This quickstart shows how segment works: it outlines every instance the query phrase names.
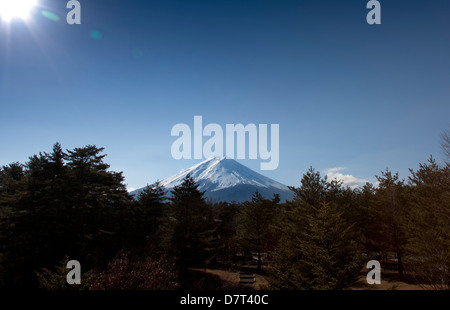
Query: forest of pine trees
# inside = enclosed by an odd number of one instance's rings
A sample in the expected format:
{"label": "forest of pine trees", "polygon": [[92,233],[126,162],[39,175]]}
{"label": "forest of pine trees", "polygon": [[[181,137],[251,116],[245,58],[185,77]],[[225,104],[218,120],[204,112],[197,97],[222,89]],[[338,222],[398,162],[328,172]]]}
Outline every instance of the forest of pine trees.
{"label": "forest of pine trees", "polygon": [[[450,164],[438,165],[432,157],[416,171],[411,170],[407,180],[400,179],[398,173],[386,169],[378,175],[376,186],[368,183],[361,188],[351,189],[336,180],[329,180],[313,168],[305,172],[297,187],[290,187],[295,194],[293,200],[282,204],[276,195],[271,199],[265,199],[257,191],[251,200],[244,203],[214,203],[207,201],[193,178],[188,175],[182,184],[168,192],[158,182],[149,186],[135,199],[128,194],[122,173],[110,171],[102,148],[90,145],[65,151],[57,142],[51,152],[34,155],[25,163],[11,163],[0,168],[0,288],[58,289],[150,289],[165,290],[189,288],[225,288],[218,281],[203,278],[194,271],[203,268],[234,268],[251,263],[268,281],[270,289],[350,289],[361,276],[367,262],[372,259],[380,260],[383,269],[395,270],[401,279],[413,280],[427,288],[450,289]],[[65,280],[67,270],[64,266],[70,258],[80,261],[83,269],[82,286],[69,286]],[[443,136],[443,149],[449,151],[449,136]]]}

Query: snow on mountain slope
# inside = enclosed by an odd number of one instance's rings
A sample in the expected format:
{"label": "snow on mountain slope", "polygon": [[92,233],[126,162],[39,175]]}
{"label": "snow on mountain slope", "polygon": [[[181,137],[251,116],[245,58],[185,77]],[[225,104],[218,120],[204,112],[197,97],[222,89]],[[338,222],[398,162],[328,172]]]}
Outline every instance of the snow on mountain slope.
{"label": "snow on mountain slope", "polygon": [[260,174],[233,160],[222,157],[218,158],[212,158],[198,164],[180,173],[166,179],[160,183],[168,189],[180,184],[189,173],[200,185],[199,189],[203,190],[207,189],[211,191],[218,190],[235,186],[245,184],[263,187],[274,187],[282,189],[286,189],[286,186]]}
{"label": "snow on mountain slope", "polygon": [[[280,194],[281,200],[291,199],[292,193],[287,186],[275,181],[252,170],[232,159],[224,157],[219,157],[206,160],[188,169],[166,179],[161,181],[161,185],[169,190],[182,183],[185,177],[190,174],[199,185],[199,190],[205,191],[206,197],[217,201],[243,201],[251,199],[252,194],[257,190],[266,198],[271,198],[274,193]],[[138,194],[143,188],[131,192],[132,196]]]}

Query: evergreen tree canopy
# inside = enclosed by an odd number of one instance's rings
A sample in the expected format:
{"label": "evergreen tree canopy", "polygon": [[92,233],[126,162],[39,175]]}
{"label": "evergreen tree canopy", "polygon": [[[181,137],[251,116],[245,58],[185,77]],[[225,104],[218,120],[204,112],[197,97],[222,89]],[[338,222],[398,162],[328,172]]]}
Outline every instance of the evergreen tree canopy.
{"label": "evergreen tree canopy", "polygon": [[357,259],[353,242],[349,237],[352,226],[348,226],[342,216],[343,212],[338,210],[336,205],[333,206],[327,203],[324,203],[317,211],[316,215],[309,218],[309,226],[308,233],[303,234],[303,239],[299,242],[299,246],[302,256],[299,262],[299,267],[303,271],[297,279],[303,288],[310,289],[324,289],[329,290],[342,289],[346,288],[356,282],[361,266]]}
{"label": "evergreen tree canopy", "polygon": [[322,178],[319,172],[314,170],[311,166],[303,176],[301,180],[301,185],[299,188],[291,187],[289,188],[295,193],[294,200],[297,201],[301,201],[308,205],[313,207],[318,208],[320,204],[325,198],[329,184],[327,182],[327,177]]}
{"label": "evergreen tree canopy", "polygon": [[257,252],[258,258],[258,270],[261,269],[262,260],[261,255],[264,248],[268,246],[273,233],[273,225],[278,204],[280,200],[278,196],[275,196],[273,200],[264,199],[260,193],[256,191],[250,202],[244,203],[239,215],[238,236],[246,248]]}
{"label": "evergreen tree canopy", "polygon": [[311,169],[303,176],[300,188],[293,188],[297,197],[293,202],[288,202],[279,218],[278,229],[280,233],[280,240],[274,254],[270,280],[272,287],[280,289],[343,289],[348,287],[356,281],[362,265],[357,258],[357,250],[354,240],[354,223],[347,222],[353,217],[347,213],[354,211],[347,206],[353,201],[354,193],[342,188],[342,182],[335,181],[327,182],[327,178],[321,178],[319,173]]}
{"label": "evergreen tree canopy", "polygon": [[165,210],[167,206],[165,201],[167,200],[166,191],[159,181],[154,184],[146,187],[139,193],[135,210],[135,220],[133,224],[136,228],[138,234],[135,238],[145,240],[150,238],[154,242],[159,241],[159,236],[156,236],[163,222],[163,217],[165,214]]}
{"label": "evergreen tree canopy", "polygon": [[400,180],[398,173],[394,174],[387,169],[381,176],[376,176],[379,183],[378,187],[370,208],[370,237],[375,248],[382,252],[384,256],[389,257],[389,253],[394,253],[397,261],[396,265],[400,276],[403,277],[404,273],[403,256],[404,258],[404,246],[406,242],[403,228],[401,223],[406,215],[406,188],[403,180]]}
{"label": "evergreen tree canopy", "polygon": [[171,193],[170,202],[170,210],[168,224],[172,227],[169,233],[170,241],[170,250],[175,254],[181,272],[185,271],[188,266],[203,265],[207,259],[211,256],[215,247],[214,224],[211,210],[204,198],[204,193],[198,190],[199,186],[191,176],[187,175],[183,182],[179,186],[175,186]]}
{"label": "evergreen tree canopy", "polygon": [[421,283],[425,283],[431,285],[437,289],[450,289],[450,165],[440,167],[431,156],[427,164],[421,164],[418,171],[411,170],[410,182],[413,186],[410,190],[409,211],[403,227],[406,233],[407,241],[406,250],[408,255],[406,259],[409,267],[419,279]]}
{"label": "evergreen tree canopy", "polygon": [[103,150],[92,145],[63,152],[60,143],[54,145],[52,154],[42,153],[32,156],[25,165],[15,164],[1,168],[1,205],[10,211],[0,236],[5,247],[6,282],[11,286],[18,285],[36,286],[36,278],[34,271],[55,266],[66,254],[82,262],[85,267],[94,266],[109,259],[109,255],[115,252],[123,246],[123,240],[113,237],[127,228],[123,220],[128,216],[131,199],[126,190],[121,173],[108,171],[109,165],[103,162],[105,155],[99,155]]}

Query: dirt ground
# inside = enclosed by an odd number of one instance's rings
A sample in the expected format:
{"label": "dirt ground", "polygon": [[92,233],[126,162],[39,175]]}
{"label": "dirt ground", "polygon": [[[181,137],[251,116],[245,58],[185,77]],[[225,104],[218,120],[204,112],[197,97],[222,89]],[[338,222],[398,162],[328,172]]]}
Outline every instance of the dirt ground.
{"label": "dirt ground", "polygon": [[[233,270],[210,269],[192,269],[203,272],[217,276],[223,281],[227,284],[226,287],[238,287],[239,285],[239,271]],[[255,276],[255,285],[254,287],[256,290],[267,289],[269,285],[268,281],[262,276],[257,274]]]}
{"label": "dirt ground", "polygon": [[359,290],[425,290],[424,286],[410,282],[401,280],[399,277],[398,272],[394,271],[381,271],[381,284],[375,284],[371,285],[367,283],[366,275],[362,275],[355,285],[350,289]]}
{"label": "dirt ground", "polygon": [[[417,284],[412,283],[408,283],[399,279],[397,272],[393,271],[383,271],[381,275],[381,284],[377,285],[369,285],[366,281],[366,276],[362,274],[358,282],[350,289],[355,290],[423,290],[424,288]],[[208,269],[202,269],[202,271],[211,274],[218,276],[223,281],[227,283],[231,287],[237,287],[239,283],[239,272],[232,270]],[[268,289],[269,287],[269,283],[264,277],[260,275],[256,275],[255,290]]]}

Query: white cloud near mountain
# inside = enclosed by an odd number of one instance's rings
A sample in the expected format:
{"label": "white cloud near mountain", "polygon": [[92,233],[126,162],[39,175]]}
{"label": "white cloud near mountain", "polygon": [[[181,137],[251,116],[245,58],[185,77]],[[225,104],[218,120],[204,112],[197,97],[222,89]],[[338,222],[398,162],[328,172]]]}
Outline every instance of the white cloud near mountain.
{"label": "white cloud near mountain", "polygon": [[344,174],[340,172],[347,169],[343,167],[337,167],[335,168],[330,168],[325,170],[325,174],[326,174],[329,180],[335,180],[333,179],[342,180],[344,185],[349,187],[353,189],[362,186],[369,181],[365,179],[356,178],[355,176],[348,174]]}

